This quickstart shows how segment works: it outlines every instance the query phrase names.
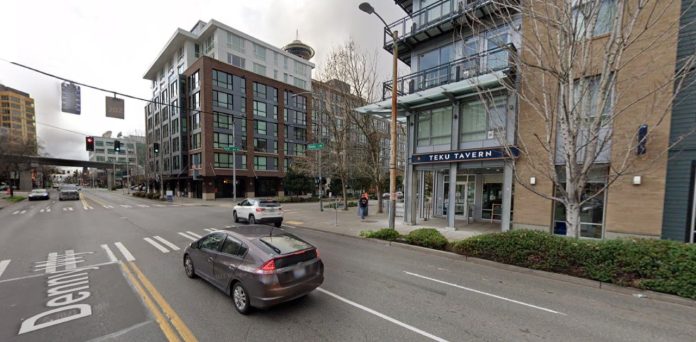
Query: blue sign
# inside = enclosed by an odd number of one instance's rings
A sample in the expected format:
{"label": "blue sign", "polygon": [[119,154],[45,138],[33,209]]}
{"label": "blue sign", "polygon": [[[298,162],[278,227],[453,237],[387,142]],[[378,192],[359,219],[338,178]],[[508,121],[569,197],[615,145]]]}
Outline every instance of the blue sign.
{"label": "blue sign", "polygon": [[519,156],[519,150],[515,147],[509,147],[508,149],[504,148],[498,148],[478,149],[457,151],[453,151],[433,153],[414,155],[411,158],[411,162],[414,164],[448,162],[473,161],[503,159],[512,157],[515,158]]}

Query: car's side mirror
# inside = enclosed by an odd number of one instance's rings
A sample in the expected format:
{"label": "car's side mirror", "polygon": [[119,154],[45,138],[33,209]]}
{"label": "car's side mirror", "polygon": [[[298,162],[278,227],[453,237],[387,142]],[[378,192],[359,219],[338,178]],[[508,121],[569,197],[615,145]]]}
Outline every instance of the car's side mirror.
{"label": "car's side mirror", "polygon": [[195,241],[190,243],[190,247],[194,249],[198,249],[198,243],[199,242]]}

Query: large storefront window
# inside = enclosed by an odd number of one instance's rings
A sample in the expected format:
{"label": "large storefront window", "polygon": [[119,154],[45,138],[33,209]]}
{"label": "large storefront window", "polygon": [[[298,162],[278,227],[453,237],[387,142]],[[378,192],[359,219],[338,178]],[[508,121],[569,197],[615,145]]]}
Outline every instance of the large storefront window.
{"label": "large storefront window", "polygon": [[499,131],[505,129],[507,97],[503,95],[495,97],[485,102],[479,101],[466,102],[461,105],[460,134],[460,142],[468,142],[484,140],[491,138],[487,132],[491,132],[494,136]]}
{"label": "large storefront window", "polygon": [[417,146],[424,146],[448,144],[451,142],[452,120],[452,107],[445,107],[430,111],[418,113]]}
{"label": "large storefront window", "polygon": [[[604,237],[603,231],[605,200],[606,191],[602,191],[605,185],[608,171],[607,167],[597,167],[590,172],[588,182],[582,196],[583,200],[594,196],[582,205],[580,211],[580,237],[600,239]],[[554,234],[566,235],[566,216],[565,207],[562,203],[554,202]],[[558,167],[559,178],[563,181],[565,178],[563,167]],[[564,182],[560,186],[565,186]]]}

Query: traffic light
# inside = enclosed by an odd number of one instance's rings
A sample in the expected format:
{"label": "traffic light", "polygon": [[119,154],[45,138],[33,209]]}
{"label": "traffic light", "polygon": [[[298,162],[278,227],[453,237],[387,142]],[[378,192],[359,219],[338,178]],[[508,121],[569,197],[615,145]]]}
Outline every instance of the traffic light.
{"label": "traffic light", "polygon": [[115,140],[114,143],[114,151],[118,153],[119,151],[120,153],[121,147],[120,142],[119,140]]}
{"label": "traffic light", "polygon": [[154,147],[153,149],[155,154],[158,154],[159,152],[159,143],[154,143],[153,146],[154,144],[153,148]]}
{"label": "traffic light", "polygon": [[88,136],[87,138],[86,136],[86,150],[89,151],[94,151],[94,139],[92,136]]}

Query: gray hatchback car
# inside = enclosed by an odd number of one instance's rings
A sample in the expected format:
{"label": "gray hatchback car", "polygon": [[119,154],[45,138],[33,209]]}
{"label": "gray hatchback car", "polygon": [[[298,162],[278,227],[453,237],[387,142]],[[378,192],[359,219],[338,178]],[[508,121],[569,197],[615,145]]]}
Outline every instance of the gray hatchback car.
{"label": "gray hatchback car", "polygon": [[247,314],[252,307],[264,308],[304,296],[322,284],[324,279],[324,267],[316,248],[300,238],[281,229],[263,225],[247,225],[213,232],[190,244],[184,251],[183,262],[185,273],[190,278],[201,277],[232,297],[235,308],[242,314]]}

